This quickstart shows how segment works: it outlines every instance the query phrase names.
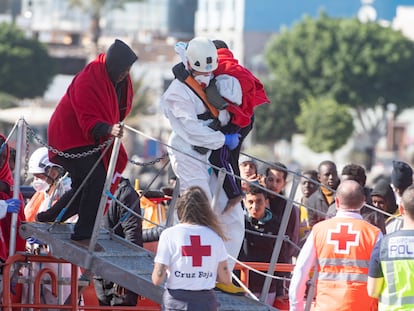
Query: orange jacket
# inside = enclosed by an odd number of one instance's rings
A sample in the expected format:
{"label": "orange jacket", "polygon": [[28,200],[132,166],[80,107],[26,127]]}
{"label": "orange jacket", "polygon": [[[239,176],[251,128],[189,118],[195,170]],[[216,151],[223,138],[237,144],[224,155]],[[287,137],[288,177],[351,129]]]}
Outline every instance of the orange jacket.
{"label": "orange jacket", "polygon": [[369,261],[371,253],[377,240],[380,229],[361,219],[348,218],[342,217],[336,217],[329,220],[318,223],[313,228],[314,243],[318,260],[318,273],[315,310],[377,310],[377,300],[368,296],[366,287]]}
{"label": "orange jacket", "polygon": [[[35,217],[38,213],[43,211],[44,210],[39,210],[42,204],[45,199],[45,195],[44,192],[38,191],[32,196],[32,197],[24,209],[24,213],[26,218],[26,221],[30,222],[34,222],[36,221]],[[49,196],[53,196],[52,195],[56,188],[56,184],[53,184],[48,191]],[[59,196],[53,197],[54,201],[49,205],[52,206],[59,198]]]}

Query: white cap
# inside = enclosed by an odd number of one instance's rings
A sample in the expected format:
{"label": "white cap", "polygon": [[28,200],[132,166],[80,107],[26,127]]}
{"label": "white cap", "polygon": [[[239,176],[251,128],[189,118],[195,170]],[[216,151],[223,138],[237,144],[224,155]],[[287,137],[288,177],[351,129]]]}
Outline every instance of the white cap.
{"label": "white cap", "polygon": [[240,155],[239,160],[239,165],[246,162],[252,162],[257,168],[257,163],[255,159],[252,158],[245,155]]}

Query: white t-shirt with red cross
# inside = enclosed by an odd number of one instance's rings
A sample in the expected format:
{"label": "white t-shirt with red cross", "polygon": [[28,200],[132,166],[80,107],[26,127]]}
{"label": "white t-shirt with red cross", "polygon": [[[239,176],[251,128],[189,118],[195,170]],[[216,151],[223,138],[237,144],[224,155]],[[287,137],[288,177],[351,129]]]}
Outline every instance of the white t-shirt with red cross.
{"label": "white t-shirt with red cross", "polygon": [[227,260],[227,253],[222,239],[212,230],[205,226],[189,224],[178,224],[164,230],[161,234],[159,239],[157,253],[153,262],[161,263],[167,266],[167,275],[166,288],[171,289],[198,290],[206,290],[214,288],[216,283],[218,263]]}

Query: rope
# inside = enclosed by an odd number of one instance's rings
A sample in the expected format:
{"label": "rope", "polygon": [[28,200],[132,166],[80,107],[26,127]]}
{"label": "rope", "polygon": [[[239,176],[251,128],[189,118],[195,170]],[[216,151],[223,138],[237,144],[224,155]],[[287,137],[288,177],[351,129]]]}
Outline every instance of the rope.
{"label": "rope", "polygon": [[282,277],[277,276],[268,274],[259,270],[254,269],[254,268],[236,259],[232,256],[228,254],[228,257],[243,267],[248,269],[248,270],[256,273],[265,277],[269,277],[273,279],[290,281],[291,280],[290,278]]}

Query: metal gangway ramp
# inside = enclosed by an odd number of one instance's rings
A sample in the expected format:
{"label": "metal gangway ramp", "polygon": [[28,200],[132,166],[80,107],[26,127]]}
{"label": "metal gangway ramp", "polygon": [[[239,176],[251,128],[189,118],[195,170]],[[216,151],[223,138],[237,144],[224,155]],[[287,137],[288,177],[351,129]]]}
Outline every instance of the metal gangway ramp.
{"label": "metal gangway ramp", "polygon": [[[116,283],[147,298],[160,304],[162,300],[163,287],[153,285],[151,278],[153,267],[153,261],[155,254],[147,249],[140,247],[117,236],[104,229],[100,230],[97,241],[106,250],[102,252],[89,252],[87,248],[80,247],[70,239],[74,224],[68,224],[32,223],[27,222],[22,224],[19,229],[20,235],[25,239],[31,237],[41,241],[49,246],[51,256],[59,259],[63,259],[78,266],[87,268],[94,274]],[[220,311],[254,311],[277,310],[277,309],[245,296],[236,296],[216,291]]]}

